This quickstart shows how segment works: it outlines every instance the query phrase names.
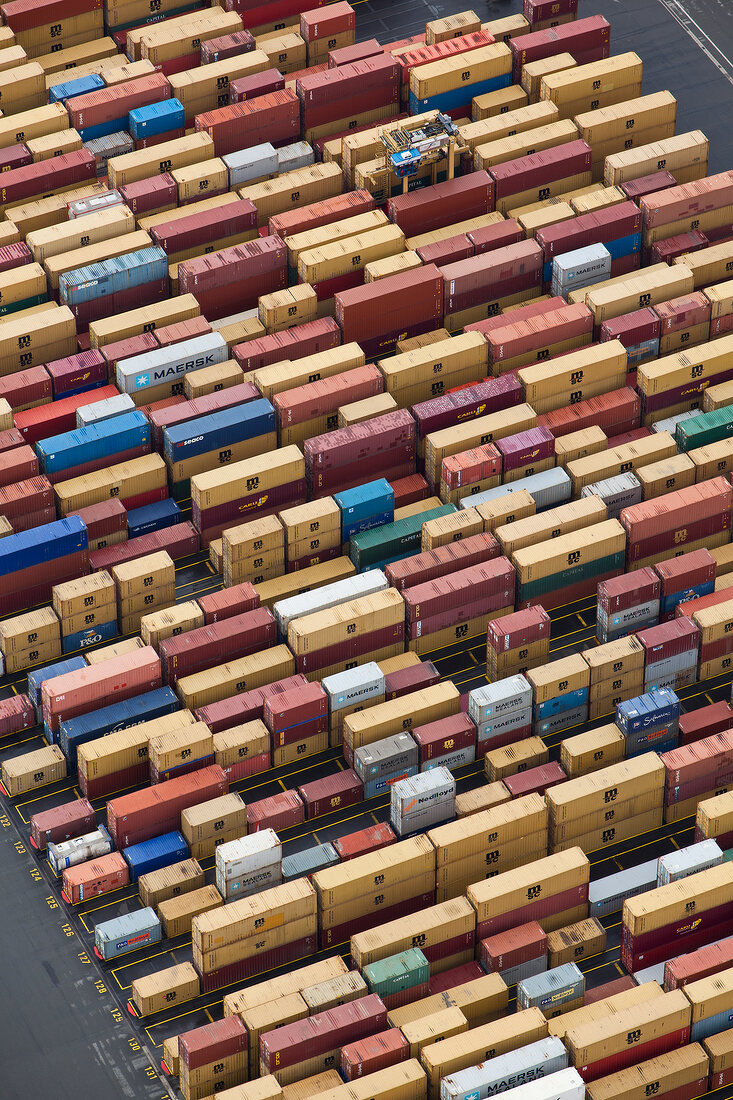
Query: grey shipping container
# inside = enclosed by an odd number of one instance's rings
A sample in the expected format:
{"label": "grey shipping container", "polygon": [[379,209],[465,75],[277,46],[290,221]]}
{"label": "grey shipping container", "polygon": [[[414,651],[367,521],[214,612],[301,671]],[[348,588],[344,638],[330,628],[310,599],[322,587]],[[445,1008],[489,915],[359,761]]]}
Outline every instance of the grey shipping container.
{"label": "grey shipping container", "polygon": [[718,865],[724,862],[724,855],[717,842],[712,838],[660,857],[658,865],[658,882],[659,886],[668,884]]}
{"label": "grey shipping container", "polygon": [[641,484],[633,473],[629,472],[585,486],[581,492],[581,496],[585,498],[596,496],[601,498],[607,506],[609,519],[618,519],[621,511],[625,508],[642,501],[643,497],[643,490]]}
{"label": "grey shipping container", "polygon": [[657,884],[657,860],[655,859],[590,883],[589,890],[589,916],[599,918],[622,910],[624,900],[655,888]]}
{"label": "grey shipping container", "polygon": [[278,165],[277,172],[282,174],[312,165],[315,161],[314,149],[305,141],[299,141],[290,145],[282,147],[277,150]]}
{"label": "grey shipping container", "polygon": [[376,662],[369,663],[323,678],[322,685],[329,698],[329,708],[331,713],[335,713],[346,708],[384,694],[385,688],[385,679],[384,675]]}
{"label": "grey shipping container", "polygon": [[472,745],[456,751],[430,760],[424,763],[421,767],[421,772],[425,772],[442,766],[447,768],[452,771],[465,765],[475,760],[476,752],[476,747]]}
{"label": "grey shipping container", "polygon": [[528,1082],[551,1075],[568,1066],[568,1053],[562,1041],[556,1036],[551,1036],[448,1075],[441,1080],[440,1091],[441,1100],[485,1100],[500,1093],[511,1090]]}
{"label": "grey shipping container", "polygon": [[230,188],[237,187],[254,180],[266,179],[278,174],[278,153],[270,143],[265,143],[224,155],[222,159],[229,172],[229,182]]}
{"label": "grey shipping container", "polygon": [[340,858],[331,843],[323,843],[308,848],[302,851],[286,857],[282,861],[282,878],[284,882],[315,873],[317,871],[336,863],[340,862]]}
{"label": "grey shipping container", "polygon": [[510,483],[504,484],[463,499],[459,504],[462,509],[470,508],[499,499],[508,493],[514,493],[526,490],[534,499],[537,511],[542,511],[570,500],[572,495],[572,480],[563,468],[557,467]]}
{"label": "grey shipping container", "polygon": [[530,684],[523,675],[519,674],[469,691],[469,716],[478,726],[511,711],[532,709],[532,690]]}
{"label": "grey shipping container", "polygon": [[500,976],[507,986],[511,986],[526,978],[545,972],[548,968],[547,957],[546,952],[542,955],[499,972]]}
{"label": "grey shipping container", "polygon": [[418,746],[412,737],[405,732],[378,741],[370,745],[357,748],[354,754],[354,770],[363,782],[394,774],[405,768],[418,766],[419,760]]}
{"label": "grey shipping container", "polygon": [[193,371],[224,362],[228,359],[227,343],[219,333],[212,332],[166,347],[158,348],[127,359],[118,361],[116,367],[116,382],[121,392],[133,393],[174,381]]}
{"label": "grey shipping container", "polygon": [[542,736],[564,730],[588,720],[589,706],[585,704],[570,710],[561,712],[546,719],[535,721],[534,732],[538,735]]}
{"label": "grey shipping container", "polygon": [[569,962],[539,975],[524,979],[517,985],[517,1008],[522,1009],[537,1006],[545,1013],[585,995],[585,977],[574,962]]}
{"label": "grey shipping container", "polygon": [[161,941],[162,937],[161,923],[152,908],[147,907],[99,924],[95,927],[94,944],[95,954],[103,960],[109,960]]}

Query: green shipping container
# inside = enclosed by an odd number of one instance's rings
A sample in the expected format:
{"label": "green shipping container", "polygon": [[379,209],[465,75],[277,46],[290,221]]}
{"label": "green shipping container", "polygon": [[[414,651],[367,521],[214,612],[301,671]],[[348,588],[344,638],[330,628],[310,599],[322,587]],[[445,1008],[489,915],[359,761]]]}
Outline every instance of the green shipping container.
{"label": "green shipping container", "polygon": [[413,948],[367,965],[363,968],[362,973],[370,992],[386,998],[418,985],[428,983],[430,976],[430,965],[422,951],[416,948]]}
{"label": "green shipping container", "polygon": [[0,305],[0,316],[9,315],[44,303],[48,301],[48,295],[44,293],[30,297],[24,300],[13,302],[6,305]]}
{"label": "green shipping container", "polygon": [[623,572],[625,561],[625,551],[619,552],[587,563],[578,565],[537,580],[517,585],[517,599],[518,603],[582,582],[596,576],[601,576],[616,570]]}
{"label": "green shipping container", "polygon": [[422,526],[426,521],[454,513],[458,509],[452,504],[447,504],[409,517],[355,534],[351,537],[350,544],[351,560],[359,571],[372,568],[419,553],[421,548]]}
{"label": "green shipping container", "polygon": [[675,434],[675,439],[678,449],[683,453],[727,438],[733,435],[733,407],[724,407],[688,419],[677,424]]}

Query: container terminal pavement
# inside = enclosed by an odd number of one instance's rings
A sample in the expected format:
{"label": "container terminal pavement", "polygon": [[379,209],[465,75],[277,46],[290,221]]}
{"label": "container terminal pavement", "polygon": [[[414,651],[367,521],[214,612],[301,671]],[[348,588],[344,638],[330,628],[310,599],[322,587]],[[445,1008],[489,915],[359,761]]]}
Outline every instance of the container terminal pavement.
{"label": "container terminal pavement", "polygon": [[612,25],[574,0],[531,0],[487,24],[472,10],[434,20],[410,40],[357,42],[358,8],[294,0],[163,7],[153,20],[137,0],[9,0],[0,26],[0,420],[0,802],[42,906],[62,912],[79,955],[169,1089],[187,1099],[478,1100],[515,1088],[518,1100],[616,1100],[616,1096],[728,1094],[733,1076],[733,721],[730,674],[733,651],[733,418],[733,176],[709,173],[706,133],[678,131],[676,97],[642,85],[643,58],[611,44]]}

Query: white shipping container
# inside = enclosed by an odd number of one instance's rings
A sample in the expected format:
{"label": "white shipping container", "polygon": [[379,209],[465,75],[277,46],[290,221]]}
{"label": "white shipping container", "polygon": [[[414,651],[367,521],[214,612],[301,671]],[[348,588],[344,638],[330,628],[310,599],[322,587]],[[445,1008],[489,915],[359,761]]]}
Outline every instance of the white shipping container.
{"label": "white shipping container", "polygon": [[218,890],[226,900],[248,896],[282,884],[282,862],[274,862],[256,870],[244,873],[236,877],[228,878],[217,867],[215,875],[215,883]]}
{"label": "white shipping container", "polygon": [[709,839],[660,857],[658,867],[658,885],[663,886],[697,873],[719,865],[724,862],[724,855],[715,839]]}
{"label": "white shipping container", "polygon": [[514,710],[525,710],[532,707],[532,689],[524,675],[518,674],[469,691],[469,716],[476,725],[481,725],[495,718]]}
{"label": "white shipping container", "polygon": [[226,340],[218,333],[212,332],[168,347],[155,349],[118,362],[116,368],[116,381],[121,392],[132,393],[172,382],[190,372],[224,362],[229,358]]}
{"label": "white shipping container", "polygon": [[653,981],[663,987],[664,981],[665,963],[660,963],[636,972],[632,976],[637,985],[643,985]]}
{"label": "white shipping container", "polygon": [[556,256],[553,262],[552,282],[562,288],[566,293],[577,286],[602,281],[610,276],[612,259],[611,254],[602,244],[595,244]]}
{"label": "white shipping container", "polygon": [[48,843],[47,858],[53,870],[60,875],[65,869],[85,862],[91,859],[111,853],[115,847],[105,826],[101,826],[97,830],[58,844]]}
{"label": "white shipping container", "polygon": [[76,425],[77,429],[96,423],[119,416],[136,409],[135,403],[128,394],[119,394],[119,395],[85,405],[76,410]]}
{"label": "white shipping container", "polygon": [[658,859],[653,859],[642,864],[623,870],[590,883],[589,888],[589,916],[600,918],[614,912],[622,910],[624,900],[657,887]]}
{"label": "white shipping container", "polygon": [[67,205],[69,220],[124,204],[124,198],[118,190],[110,190],[101,194],[93,195],[86,198],[74,200]]}
{"label": "white shipping container", "polygon": [[216,848],[215,859],[217,871],[221,870],[226,878],[235,878],[282,861],[282,848],[280,840],[273,829],[265,829],[223,844]]}
{"label": "white shipping container", "polygon": [[255,308],[209,322],[212,330],[217,331],[228,327],[232,325],[241,323],[248,320],[259,320],[259,312],[257,306]]}
{"label": "white shipping container", "polygon": [[585,1100],[585,1084],[578,1071],[574,1067],[569,1067],[546,1077],[518,1086],[513,1092],[512,1100]]}
{"label": "white shipping container", "polygon": [[402,817],[421,808],[446,802],[455,802],[456,785],[454,776],[444,765],[399,781],[391,787],[391,816]]}
{"label": "white shipping container", "polygon": [[385,679],[384,675],[376,662],[369,663],[326,677],[322,681],[322,685],[329,698],[329,708],[331,713],[337,712],[350,706],[384,694],[385,688]]}
{"label": "white shipping container", "polygon": [[558,1072],[568,1067],[568,1053],[562,1041],[556,1036],[550,1036],[479,1064],[448,1075],[441,1080],[440,1092],[441,1100],[485,1100],[498,1094]]}
{"label": "white shipping container", "polygon": [[305,141],[300,141],[281,148],[277,150],[278,165],[277,172],[282,174],[312,165],[315,161],[315,156],[312,147]]}
{"label": "white shipping container", "polygon": [[273,612],[281,635],[286,636],[290,623],[299,618],[315,612],[325,610],[343,603],[387,589],[389,585],[383,571],[376,569],[355,575],[311,591],[292,596],[274,603]]}
{"label": "white shipping container", "polygon": [[660,420],[651,426],[651,430],[658,433],[667,432],[674,438],[677,424],[700,415],[700,410],[692,410],[676,414],[671,417]]}
{"label": "white shipping container", "polygon": [[473,508],[500,498],[509,493],[515,493],[526,489],[535,501],[537,512],[570,501],[572,494],[572,480],[563,468],[557,467],[510,483],[506,483],[462,499],[460,503],[461,509]]}
{"label": "white shipping container", "polygon": [[265,143],[225,155],[221,158],[228,170],[230,187],[238,187],[252,180],[257,180],[274,176],[278,173],[278,153],[270,143]]}

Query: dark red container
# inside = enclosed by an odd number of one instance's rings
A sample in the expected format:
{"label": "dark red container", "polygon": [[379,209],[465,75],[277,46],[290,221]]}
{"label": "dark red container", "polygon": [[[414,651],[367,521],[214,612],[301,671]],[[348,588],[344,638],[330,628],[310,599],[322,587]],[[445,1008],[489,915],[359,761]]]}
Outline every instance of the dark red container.
{"label": "dark red container", "polygon": [[298,792],[306,808],[306,816],[308,820],[358,803],[363,800],[363,786],[361,781],[353,770],[348,769],[298,787]]}
{"label": "dark red container", "polygon": [[622,388],[597,397],[585,400],[575,405],[562,408],[538,417],[538,424],[548,427],[556,438],[597,424],[608,435],[615,435],[639,426],[641,414],[641,399],[635,391],[629,388]]}
{"label": "dark red container", "polygon": [[302,12],[300,19],[300,34],[306,42],[320,41],[341,33],[355,29],[355,14],[352,7],[342,0],[328,6],[327,10],[321,11],[317,10]]}
{"label": "dark red container", "polygon": [[283,288],[287,282],[287,253],[283,241],[277,237],[265,237],[244,244],[221,250],[210,255],[184,261],[179,266],[179,288],[181,294],[191,293],[195,296],[204,315],[210,321],[252,308],[261,295]]}
{"label": "dark red container", "polygon": [[435,665],[430,661],[421,661],[420,664],[410,666],[389,674],[385,677],[385,702],[436,684],[440,682],[440,675]]}
{"label": "dark red container", "polygon": [[218,157],[268,141],[276,147],[297,141],[300,131],[300,108],[298,98],[292,90],[285,88],[196,115],[194,124],[196,132],[206,132],[214,141],[214,154]]}
{"label": "dark red container", "polygon": [[464,233],[444,240],[418,247],[416,251],[423,264],[434,264],[439,267],[474,255],[474,245]]}
{"label": "dark red container", "polygon": [[298,558],[288,558],[287,567],[287,572],[296,572],[314,565],[337,559],[342,556],[342,549],[340,545],[303,555]]}
{"label": "dark red container", "polygon": [[[70,390],[75,390],[107,379],[107,365],[100,351],[90,350],[48,363],[46,367],[52,379],[55,400]],[[88,401],[93,397],[89,394]]]}
{"label": "dark red container", "polygon": [[94,156],[86,150],[81,149],[43,161],[36,162],[3,173],[0,182],[0,201],[5,205],[52,194],[76,184],[80,185],[96,178],[96,162]]}
{"label": "dark red container", "polygon": [[247,30],[242,30],[203,42],[201,46],[201,64],[207,64],[223,60],[252,51],[255,47],[255,41],[253,35]]}
{"label": "dark red container", "polygon": [[[502,471],[502,456],[495,444],[489,443],[444,458],[441,463],[438,480],[441,486],[445,484],[452,491],[462,486],[471,487],[470,492],[478,488],[477,484],[485,479],[494,478],[500,479]],[[551,451],[554,453],[554,437]],[[541,432],[547,429],[536,429]]]}
{"label": "dark red container", "polygon": [[266,649],[276,641],[276,624],[271,611],[265,607],[258,607],[254,609],[213,624],[203,626],[163,640],[159,647],[163,677],[172,688],[181,678],[226,662]]}
{"label": "dark red container", "polygon": [[693,230],[655,243],[651,249],[650,264],[665,263],[672,263],[675,258],[690,252],[695,252],[707,247],[710,243],[705,234],[697,230]]}
{"label": "dark red container", "polygon": [[8,485],[0,486],[0,514],[8,517],[15,532],[28,529],[39,524],[34,522],[34,514],[49,509],[53,510],[53,519],[55,515],[53,489],[49,480],[42,474]]}
{"label": "dark red container", "polygon": [[674,176],[667,171],[660,171],[632,180],[619,186],[627,197],[638,204],[643,198],[654,193],[678,186]]}
{"label": "dark red container", "polygon": [[149,419],[152,414],[166,408],[181,404],[187,399],[181,394],[162,399],[159,401],[144,405],[138,407],[141,412]]}
{"label": "dark red container", "polygon": [[154,330],[153,334],[158,346],[163,347],[169,346],[210,333],[212,328],[203,316],[188,319]]}
{"label": "dark red container", "polygon": [[519,84],[523,66],[528,63],[569,51],[578,64],[585,64],[608,57],[610,52],[610,24],[601,16],[591,16],[559,27],[539,31],[510,40],[509,45],[512,51],[514,67],[514,80]]}
{"label": "dark red container", "polygon": [[93,551],[90,555],[90,568],[92,572],[105,569],[111,569],[114,565],[136,560],[149,554],[164,550],[175,560],[194,554],[200,549],[199,535],[191,523],[187,521],[145,535]]}
{"label": "dark red container", "polygon": [[446,316],[486,303],[489,312],[495,312],[495,304],[501,299],[522,291],[540,287],[542,279],[542,251],[533,239],[500,250],[481,254],[442,268],[444,291],[444,308]]}
{"label": "dark red container", "polygon": [[584,1006],[596,1003],[601,1000],[604,1000],[626,990],[634,988],[637,984],[629,974],[604,984],[585,991]]}
{"label": "dark red container", "polygon": [[77,799],[53,808],[33,815],[30,821],[30,842],[36,850],[45,851],[49,842],[56,844],[64,841],[81,836],[97,828],[96,813],[88,799]]}
{"label": "dark red container", "polygon": [[271,828],[277,832],[303,823],[305,819],[305,806],[296,791],[291,790],[248,804],[247,809],[247,821],[249,833]]}
{"label": "dark red container", "polygon": [[641,212],[633,202],[629,201],[594,212],[581,215],[566,222],[558,223],[539,229],[535,238],[542,249],[546,262],[561,254],[592,245],[618,239],[641,232]]}
{"label": "dark red container", "polygon": [[516,220],[507,218],[503,221],[492,225],[481,227],[467,231],[467,235],[474,248],[475,254],[478,255],[511,245],[516,244],[525,239],[524,231]]}
{"label": "dark red container", "polygon": [[531,960],[545,955],[547,948],[547,936],[538,921],[532,921],[484,939],[479,944],[479,959],[484,968],[490,973],[495,973],[521,965]]}
{"label": "dark red container", "polygon": [[335,295],[335,312],[344,343],[358,342],[369,358],[383,355],[395,349],[398,337],[419,335],[441,326],[443,314],[443,281],[440,270],[434,265],[425,266],[404,272]]}
{"label": "dark red container", "polygon": [[106,296],[99,297],[88,302],[68,306],[74,316],[78,332],[86,331],[93,321],[122,313],[163,300],[169,295],[169,278],[165,277]]}
{"label": "dark red container", "polygon": [[86,526],[90,543],[97,540],[122,531],[127,532],[127,510],[119,499],[114,498],[69,514],[79,516],[84,522]]}
{"label": "dark red container", "polygon": [[[136,139],[134,143],[134,150],[147,149],[185,136],[185,127],[144,138]],[[167,74],[178,72],[196,66],[198,59],[195,55],[184,58],[178,58],[160,66],[161,72],[164,68]]]}
{"label": "dark red container", "polygon": [[412,556],[389,564],[385,570],[387,578],[392,586],[402,593],[406,590],[469,567],[498,557],[500,552],[497,540],[488,531]]}
{"label": "dark red container", "polygon": [[528,923],[539,922],[547,916],[558,914],[585,904],[588,900],[588,883],[547,896],[520,908],[496,916],[478,924],[476,937],[483,939]]}
{"label": "dark red container", "polygon": [[270,364],[290,360],[297,360],[338,346],[341,342],[341,334],[338,326],[332,318],[323,318],[301,324],[284,331],[267,335],[233,347],[232,354],[244,372],[254,371]]}
{"label": "dark red container", "polygon": [[660,304],[655,307],[655,312],[661,321],[661,336],[679,332],[710,321],[711,304],[702,292],[698,292],[682,296]]}
{"label": "dark red container", "polygon": [[655,566],[655,570],[662,581],[662,598],[678,592],[683,592],[705,583],[710,583],[715,580],[716,568],[715,560],[708,550],[703,549],[686,554],[681,558],[668,560]]}
{"label": "dark red container", "polygon": [[31,164],[33,161],[33,157],[25,145],[21,144],[17,144],[0,150],[0,172],[5,172]]}
{"label": "dark red container", "polygon": [[101,351],[107,366],[107,374],[110,382],[114,382],[116,365],[120,361],[155,349],[159,346],[152,332],[145,332],[104,346]]}
{"label": "dark red container", "polygon": [[36,719],[33,706],[27,694],[20,694],[0,701],[0,738],[5,738],[35,725]]}
{"label": "dark red container", "polygon": [[223,621],[259,607],[259,595],[253,585],[247,581],[238,585],[198,597],[196,601],[204,614],[204,620],[207,625]]}
{"label": "dark red container", "polygon": [[165,173],[132,183],[123,185],[119,189],[127,206],[137,217],[176,207],[178,203],[178,192],[177,183],[169,173]]}
{"label": "dark red container", "polygon": [[380,911],[372,912],[349,922],[333,927],[321,929],[319,938],[321,950],[326,950],[338,945],[346,946],[353,935],[390,921],[419,912],[435,904],[435,893],[431,891],[394,905]]}
{"label": "dark red container", "polygon": [[341,1072],[347,1081],[355,1080],[409,1059],[410,1046],[399,1028],[393,1028],[364,1039],[344,1045],[341,1051]]}
{"label": "dark red container", "polygon": [[[514,374],[508,373],[497,378],[489,379],[417,404],[411,410],[417,424],[418,437],[423,440],[428,434],[459,423],[515,406],[523,401],[522,385]],[[465,331],[473,331],[477,326],[472,324]]]}
{"label": "dark red container", "polygon": [[600,1060],[586,1067],[577,1067],[581,1077],[587,1082],[615,1073],[632,1065],[636,1065],[651,1058],[658,1057],[670,1051],[689,1044],[690,1027],[688,1026],[678,1031],[669,1033],[642,1044],[634,1049],[625,1048],[616,1054]]}
{"label": "dark red container", "polygon": [[304,447],[307,480],[312,490],[333,489],[358,472],[357,468],[360,461],[364,473],[388,468],[396,462],[414,462],[416,433],[414,420],[406,410],[396,410],[368,421],[313,437],[305,442]]}
{"label": "dark red container", "polygon": [[608,615],[641,604],[661,599],[661,579],[652,567],[646,567],[603,582],[598,585],[598,607]]}
{"label": "dark red container", "polygon": [[680,715],[679,724],[680,740],[683,745],[688,745],[733,728],[733,709],[728,702],[722,701]]}
{"label": "dark red container", "polygon": [[428,997],[449,991],[485,976],[486,972],[478,962],[472,961],[438,974],[432,975],[429,982]]}
{"label": "dark red container", "polygon": [[524,0],[523,13],[524,17],[531,25],[537,23],[558,18],[563,16],[577,13],[578,5],[578,0]]}
{"label": "dark red container", "polygon": [[466,714],[461,713],[415,728],[411,731],[413,738],[417,742],[420,756],[420,766],[431,760],[462,749],[475,745],[477,735],[475,725]]}
{"label": "dark red container", "polygon": [[269,490],[265,498],[261,492],[256,492],[225,504],[201,511],[194,502],[192,506],[192,521],[201,534],[202,546],[206,548],[211,540],[218,537],[226,527],[232,526],[232,520],[242,521],[240,517],[246,515],[251,518],[258,518],[281,511],[286,506],[293,506],[306,502],[306,481],[303,479],[296,482],[288,482]]}
{"label": "dark red container", "polygon": [[180,827],[180,814],[185,809],[224,794],[228,793],[228,781],[222,769],[215,764],[183,776],[110,800],[107,805],[107,827],[118,849],[147,840]]}
{"label": "dark red container", "polygon": [[532,793],[543,794],[548,789],[556,784],[567,780],[567,776],[558,763],[553,761],[514,775],[505,778],[504,782],[514,799]]}
{"label": "dark red container", "polygon": [[661,326],[659,318],[653,309],[649,307],[603,322],[600,328],[600,342],[618,339],[627,348],[632,347],[645,341],[659,339]]}
{"label": "dark red container", "polygon": [[247,1032],[239,1016],[229,1016],[198,1028],[185,1032],[179,1036],[179,1056],[183,1065],[190,1071],[233,1055],[246,1052],[248,1048],[248,1039]]}
{"label": "dark red container", "polygon": [[317,946],[317,937],[315,933],[271,950],[252,955],[248,958],[221,968],[215,971],[199,975],[202,993],[206,993],[235,984],[240,984],[244,981],[257,975],[267,973],[276,968],[286,966],[303,960],[315,953]]}
{"label": "dark red container", "polygon": [[301,687],[297,687],[274,696],[268,696],[264,702],[263,721],[272,735],[273,748],[283,747],[327,731],[328,727],[328,696],[318,682]]}
{"label": "dark red container", "polygon": [[350,64],[371,57],[376,56],[384,52],[383,48],[376,39],[373,38],[364,42],[332,50],[328,53],[328,67],[331,68],[346,64]]}
{"label": "dark red container", "polygon": [[164,74],[155,72],[126,82],[111,88],[103,88],[69,99],[66,103],[71,126],[79,130],[97,126],[121,117],[133,110],[171,98],[171,86]]}
{"label": "dark red container", "polygon": [[18,242],[0,248],[0,272],[7,271],[32,262],[33,257],[27,245],[23,242]]}
{"label": "dark red container", "polygon": [[286,1068],[303,1061],[308,1057],[317,1056],[385,1029],[387,1025],[387,1008],[384,1001],[375,993],[280,1027],[260,1036],[260,1062],[269,1073],[278,1068]]}
{"label": "dark red container", "polygon": [[621,513],[620,521],[629,536],[630,549],[629,560],[633,561],[655,552],[654,548],[646,550],[650,540],[657,539],[657,554],[666,547],[669,536],[674,534],[675,526],[683,521],[687,531],[687,541],[691,542],[716,530],[730,529],[730,510],[733,503],[733,487],[724,477],[716,477],[700,484],[674,491],[652,502],[643,502],[625,509]]}
{"label": "dark red container", "polygon": [[36,453],[29,445],[25,444],[12,450],[4,452],[2,461],[0,465],[0,487],[8,486],[39,476],[39,465]]}
{"label": "dark red container", "polygon": [[338,411],[342,406],[378,395],[384,391],[384,377],[378,367],[368,364],[336,375],[275,394],[272,400],[281,430],[291,426],[309,421],[320,416],[330,416],[334,422],[332,426],[336,427]]}
{"label": "dark red container", "polygon": [[240,77],[230,82],[229,86],[230,104],[243,102],[285,89],[285,80],[283,76],[278,70],[273,68],[256,74]]}
{"label": "dark red container", "polygon": [[[34,443],[58,434],[74,430],[76,426],[76,409],[90,403],[90,394],[87,392],[58,400],[46,405],[34,407],[17,413],[14,418],[15,426],[22,434],[26,443]],[[100,401],[118,395],[119,391],[112,384],[94,391],[94,401]]]}
{"label": "dark red container", "polygon": [[4,431],[0,431],[0,454],[5,454],[18,448],[25,447],[26,445],[20,432],[15,427]]}
{"label": "dark red container", "polygon": [[495,184],[495,197],[496,201],[510,196],[591,171],[592,155],[591,148],[581,139],[497,165],[489,171]]}
{"label": "dark red container", "polygon": [[273,216],[269,219],[268,228],[270,234],[275,234],[283,238],[314,228],[375,209],[376,204],[372,195],[367,190],[356,190]]}
{"label": "dark red container", "polygon": [[249,231],[255,234],[257,227],[257,210],[253,203],[246,199],[241,199],[225,206],[194,213],[188,216],[157,224],[151,230],[151,236],[155,244],[159,245],[167,254],[175,253],[194,248],[199,248],[203,251],[210,242],[236,235]]}
{"label": "dark red container", "polygon": [[[450,611],[446,626],[462,621],[463,617],[469,618],[488,613],[513,602],[515,579],[514,567],[505,557],[497,557],[406,589],[403,593],[407,623],[412,624],[422,623]],[[471,606],[472,602],[474,607],[473,615],[462,616],[463,609]],[[530,627],[527,619],[527,628],[533,636],[539,627],[533,621]],[[544,631],[538,637],[549,635],[549,622]],[[533,620],[539,620],[538,614],[533,612]]]}
{"label": "dark red container", "polygon": [[[666,772],[665,785],[668,792],[674,791],[699,779],[713,780],[712,785],[728,782],[728,774],[733,767],[733,731],[726,730],[709,736],[692,745],[682,746],[661,754],[660,758],[664,764]],[[668,801],[684,801],[676,795]]]}
{"label": "dark red container", "polygon": [[218,411],[235,407],[260,397],[260,393],[252,382],[244,382],[237,385],[196,398],[178,403],[152,413],[149,417],[154,446],[158,452],[163,453],[165,429]]}
{"label": "dark red container", "polygon": [[427,498],[430,492],[428,483],[422,475],[416,474],[390,482],[395,498],[395,509],[397,509]]}
{"label": "dark red container", "polygon": [[500,653],[550,637],[550,617],[540,605],[524,611],[519,611],[488,624],[487,644]]}
{"label": "dark red container", "polygon": [[547,427],[537,427],[497,441],[496,446],[502,456],[505,474],[510,471],[528,467],[555,455],[555,442],[554,437]]}
{"label": "dark red container", "polygon": [[401,85],[400,67],[391,55],[383,54],[360,61],[296,79],[296,90],[301,106],[301,122],[304,131],[348,116],[354,116],[386,106],[400,103]]}
{"label": "dark red container", "polygon": [[613,449],[644,438],[648,438],[652,433],[651,429],[640,427],[624,433],[614,436],[608,438],[608,449]]}
{"label": "dark red container", "polygon": [[[357,658],[374,651],[404,641],[405,633],[404,622],[364,634],[345,643],[331,645],[310,653],[296,657],[296,670],[304,674],[314,673],[336,663]],[[348,760],[350,767],[352,761]]]}
{"label": "dark red container", "polygon": [[473,219],[494,211],[494,194],[492,181],[487,171],[476,171],[469,174],[390,198],[387,203],[387,213],[390,220],[401,228],[407,238],[433,231],[458,222]]}
{"label": "dark red container", "polygon": [[396,842],[397,838],[390,826],[386,823],[379,823],[337,839],[332,843],[342,861],[346,861],[388,846]]}
{"label": "dark red container", "polygon": [[300,675],[293,675],[260,688],[247,690],[246,684],[242,684],[240,694],[207,705],[195,711],[197,720],[206,722],[213,734],[256,719],[262,719],[264,711],[264,701],[268,694],[285,691],[308,683],[307,677]]}

